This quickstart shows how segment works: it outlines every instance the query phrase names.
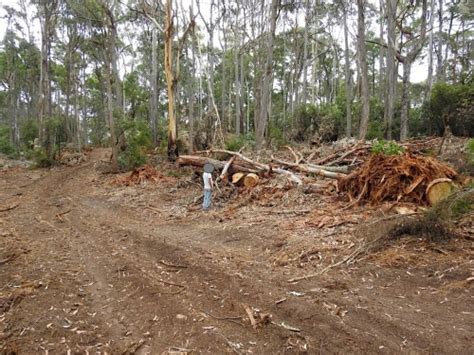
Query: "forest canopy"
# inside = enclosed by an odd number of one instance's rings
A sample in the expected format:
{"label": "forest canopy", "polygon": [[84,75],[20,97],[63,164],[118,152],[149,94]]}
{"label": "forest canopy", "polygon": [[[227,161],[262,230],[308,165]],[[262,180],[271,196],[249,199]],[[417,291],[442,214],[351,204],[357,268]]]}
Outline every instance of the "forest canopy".
{"label": "forest canopy", "polygon": [[[65,145],[79,149],[88,145],[113,147],[112,162],[115,168],[128,168],[142,164],[145,150],[156,147],[173,159],[181,152],[221,145],[230,149],[246,145],[258,149],[294,142],[321,142],[346,137],[362,140],[377,138],[404,140],[412,136],[442,135],[448,125],[455,135],[474,136],[474,126],[472,54],[474,9],[468,2],[443,0],[398,1],[250,0],[171,1],[147,0],[120,1],[116,0],[19,0],[2,8],[2,20],[6,27],[0,50],[0,154],[33,156],[48,165]],[[414,83],[411,78],[420,71],[426,73],[424,81]]]}

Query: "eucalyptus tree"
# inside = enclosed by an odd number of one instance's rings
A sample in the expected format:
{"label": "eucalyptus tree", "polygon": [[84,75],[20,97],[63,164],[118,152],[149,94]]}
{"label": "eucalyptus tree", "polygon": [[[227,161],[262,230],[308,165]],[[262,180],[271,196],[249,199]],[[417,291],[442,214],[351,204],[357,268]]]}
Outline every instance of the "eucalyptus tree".
{"label": "eucalyptus tree", "polygon": [[416,24],[420,23],[419,28],[419,35],[415,35],[415,26],[403,26],[403,33],[407,40],[402,45],[405,51],[400,58],[403,65],[403,74],[401,98],[401,115],[400,136],[400,140],[406,140],[408,136],[409,97],[410,81],[411,68],[414,61],[422,49],[425,41],[426,33],[426,26],[427,0],[421,0],[421,13],[419,19],[415,14],[418,9],[416,6],[410,6],[407,10],[403,12],[405,18],[410,17],[416,17],[412,22]]}
{"label": "eucalyptus tree", "polygon": [[45,121],[51,118],[52,112],[51,81],[50,83],[51,53],[51,48],[52,42],[55,38],[55,34],[58,17],[58,0],[35,0],[34,3],[36,6],[41,25],[41,65],[40,86],[39,123],[39,142],[46,150],[49,157],[51,157],[53,152],[50,143],[51,137],[45,131]]}
{"label": "eucalyptus tree", "polygon": [[270,115],[271,115],[270,102],[270,91],[273,91],[272,87],[273,55],[276,26],[281,4],[279,0],[272,0],[269,11],[269,19],[270,25],[268,35],[266,53],[266,58],[263,73],[263,78],[261,84],[261,96],[259,117],[256,122],[256,146],[257,150],[262,148],[264,141],[264,137]]}

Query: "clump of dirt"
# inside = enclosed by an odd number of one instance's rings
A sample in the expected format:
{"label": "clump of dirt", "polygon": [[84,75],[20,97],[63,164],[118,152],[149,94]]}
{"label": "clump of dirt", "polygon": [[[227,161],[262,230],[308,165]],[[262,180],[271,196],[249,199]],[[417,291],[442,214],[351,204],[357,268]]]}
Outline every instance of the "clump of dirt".
{"label": "clump of dirt", "polygon": [[384,201],[396,201],[413,202],[426,205],[426,189],[431,181],[440,178],[447,178],[454,179],[458,176],[457,172],[448,166],[431,157],[423,156],[407,152],[400,155],[393,155],[373,154],[361,167],[345,177],[338,179],[338,187],[339,191],[347,193],[352,204],[358,204],[362,202],[368,202],[372,205],[378,204]]}

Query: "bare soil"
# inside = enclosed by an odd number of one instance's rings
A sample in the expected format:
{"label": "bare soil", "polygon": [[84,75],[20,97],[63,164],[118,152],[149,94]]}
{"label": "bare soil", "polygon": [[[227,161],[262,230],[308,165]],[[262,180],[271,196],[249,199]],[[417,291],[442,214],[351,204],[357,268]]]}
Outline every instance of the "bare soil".
{"label": "bare soil", "polygon": [[[344,209],[346,202],[337,199],[333,194],[305,194],[295,188],[271,185],[252,191],[241,190],[224,197],[215,196],[216,207],[210,212],[199,211],[200,187],[191,170],[167,166],[159,182],[136,186],[117,186],[115,176],[101,173],[106,150],[93,150],[86,162],[74,167],[57,167],[47,170],[13,168],[0,172],[0,350],[4,354],[73,353],[143,354],[234,353],[275,354],[309,353],[473,353],[473,244],[470,238],[454,238],[442,244],[429,242],[419,236],[406,236],[384,243],[382,247],[355,254],[371,238],[388,235],[391,219],[386,207]],[[288,279],[320,272],[317,276],[296,282]],[[252,327],[248,309],[257,324]]]}

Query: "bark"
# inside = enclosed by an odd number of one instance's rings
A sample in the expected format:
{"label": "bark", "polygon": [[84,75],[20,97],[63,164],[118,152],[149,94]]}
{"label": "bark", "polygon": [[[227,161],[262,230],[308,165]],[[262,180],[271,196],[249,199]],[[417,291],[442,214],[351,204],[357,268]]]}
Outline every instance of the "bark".
{"label": "bark", "polygon": [[[384,101],[385,89],[384,61],[386,57],[386,49],[382,46],[380,47],[379,62],[379,100],[381,104]],[[379,37],[383,44],[384,40],[384,7],[383,0],[379,0],[379,9],[380,13],[379,20]]]}
{"label": "bark", "polygon": [[446,80],[446,70],[448,63],[448,51],[450,46],[451,38],[451,33],[453,24],[454,16],[455,16],[454,11],[453,12],[450,8],[450,16],[448,28],[447,37],[448,39],[446,44],[444,48],[444,56],[441,71],[441,76],[443,79],[443,81]]}
{"label": "bark", "polygon": [[173,18],[171,3],[172,0],[167,0],[165,7],[165,51],[164,55],[165,73],[167,85],[168,103],[168,159],[174,162],[179,155],[177,144],[177,127],[175,113],[175,79],[173,67],[173,36],[174,32],[173,23]]}
{"label": "bark", "polygon": [[264,69],[264,75],[262,83],[262,86],[260,110],[256,128],[256,147],[258,151],[263,147],[266,128],[271,113],[269,109],[270,97],[270,92],[272,88],[273,55],[273,51],[275,35],[276,25],[280,4],[280,0],[272,0],[271,6],[270,25],[270,29],[269,38],[267,44],[266,59]]}
{"label": "bark", "polygon": [[[231,122],[230,118],[226,113],[226,96],[227,78],[227,74],[225,62],[225,58],[223,56],[221,67],[222,74],[221,87],[221,110],[222,124],[225,133],[230,131]],[[225,28],[225,16],[222,21],[221,30],[223,38],[223,43],[220,44],[223,49],[223,53],[227,53],[227,36]],[[218,3],[219,11],[226,11],[226,6],[224,1]],[[220,8],[220,6],[224,6],[222,10]]]}
{"label": "bark", "polygon": [[245,89],[244,84],[245,80],[244,73],[244,57],[242,53],[240,55],[240,126],[241,126],[240,130],[243,134],[244,133],[248,132],[249,128],[248,127],[248,123],[245,128],[244,126],[244,105]]}
{"label": "bark", "polygon": [[236,135],[241,135],[241,103],[240,105],[241,93],[240,86],[241,84],[239,74],[239,62],[238,49],[240,45],[240,41],[238,33],[238,10],[239,8],[237,3],[237,13],[235,16],[235,20],[234,29],[235,33],[234,54],[234,61],[235,83],[235,131]]}
{"label": "bark", "polygon": [[158,87],[157,83],[158,75],[158,59],[157,36],[157,29],[153,27],[152,34],[152,57],[151,84],[152,94],[150,98],[150,115],[152,139],[153,144],[155,147],[158,143],[157,123],[158,121],[158,111],[157,107],[158,103]]}
{"label": "bark", "polygon": [[387,39],[388,43],[387,54],[387,68],[386,91],[384,118],[384,135],[388,140],[392,140],[392,128],[397,80],[398,72],[397,74],[396,51],[396,28],[395,24],[396,18],[397,0],[387,0],[386,4],[387,26]]}
{"label": "bark", "polygon": [[370,105],[369,98],[368,73],[366,53],[365,32],[365,18],[364,14],[365,8],[365,0],[357,0],[358,12],[358,34],[357,41],[359,65],[361,74],[361,88],[362,110],[359,129],[359,140],[364,141],[366,137],[368,126]]}
{"label": "bark", "polygon": [[403,75],[402,84],[403,88],[401,98],[402,105],[401,110],[401,117],[400,136],[400,140],[403,141],[407,139],[408,135],[408,127],[409,105],[409,93],[411,66],[411,62],[408,61],[403,64]]}
{"label": "bark", "polygon": [[191,58],[192,66],[192,77],[188,84],[188,88],[189,92],[188,91],[189,109],[189,140],[190,152],[194,151],[194,126],[195,104],[195,89],[194,85],[195,81],[195,71],[196,73],[195,56],[194,51],[192,51],[192,60]]}
{"label": "bark", "polygon": [[74,69],[74,76],[76,79],[74,85],[74,112],[75,134],[74,139],[76,142],[76,147],[79,152],[81,151],[82,144],[81,137],[81,123],[79,111],[79,99],[78,84],[77,79],[78,81],[78,75]]}
{"label": "bark", "polygon": [[308,33],[310,25],[310,0],[305,0],[306,4],[305,5],[306,18],[305,19],[304,40],[303,45],[303,58],[302,62],[303,68],[303,85],[301,99],[302,104],[305,105],[307,102],[307,85],[308,67],[307,69],[308,62],[307,57],[308,59]]}
{"label": "bark", "polygon": [[352,95],[351,80],[350,67],[349,50],[348,37],[347,14],[347,8],[349,4],[346,0],[341,6],[343,6],[343,17],[344,37],[344,41],[345,49],[344,47],[345,69],[345,78],[346,100],[346,137],[352,137]]}
{"label": "bark", "polygon": [[112,73],[110,59],[111,54],[107,51],[105,58],[106,79],[107,101],[107,115],[110,133],[112,151],[111,160],[111,167],[112,171],[118,171],[118,150],[117,139],[115,131],[114,113],[114,102],[112,88]]}
{"label": "bark", "polygon": [[436,81],[444,81],[443,68],[443,38],[442,40],[443,34],[443,0],[439,0],[438,3],[438,22],[439,26],[437,36],[437,64]]}
{"label": "bark", "polygon": [[425,91],[424,100],[425,102],[430,97],[433,85],[433,48],[434,18],[435,4],[435,0],[430,0],[430,22],[429,29],[430,27],[429,37],[428,60],[428,69],[427,86],[427,90]]}

